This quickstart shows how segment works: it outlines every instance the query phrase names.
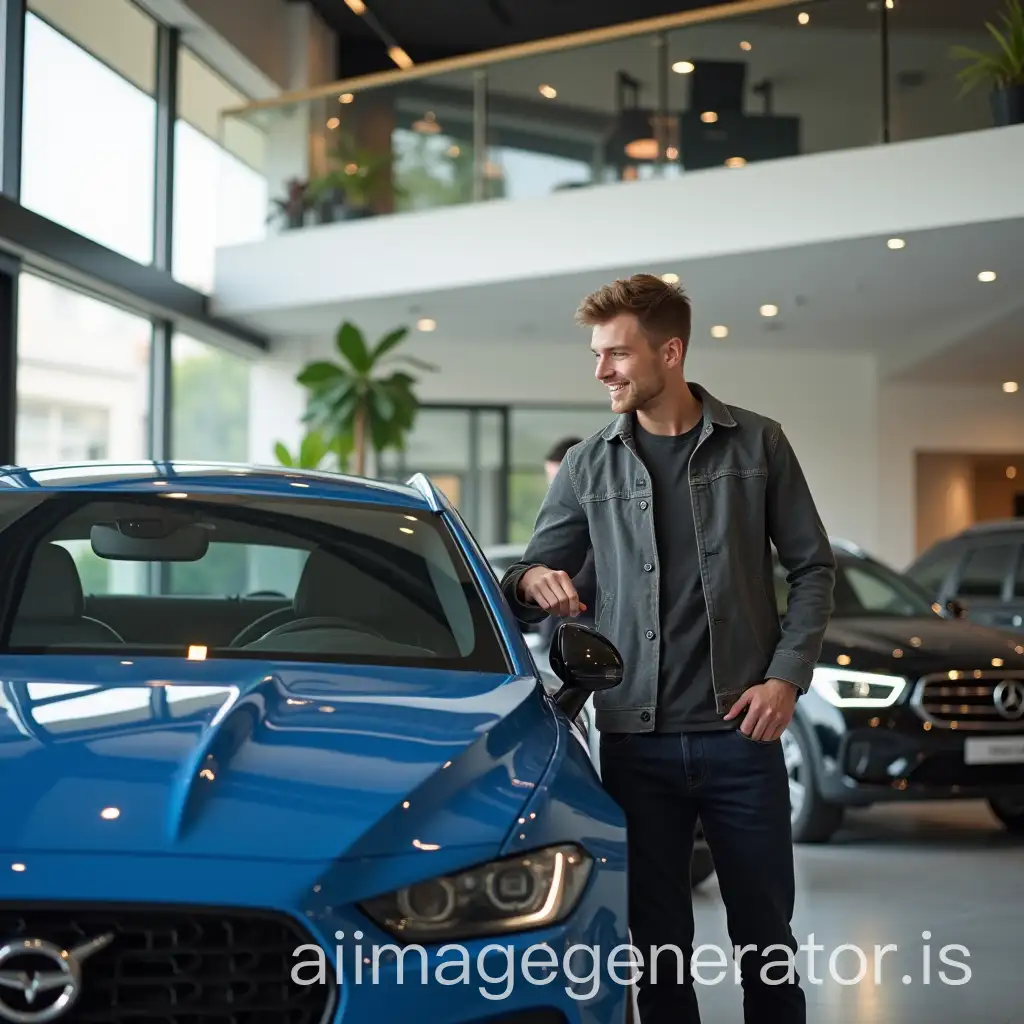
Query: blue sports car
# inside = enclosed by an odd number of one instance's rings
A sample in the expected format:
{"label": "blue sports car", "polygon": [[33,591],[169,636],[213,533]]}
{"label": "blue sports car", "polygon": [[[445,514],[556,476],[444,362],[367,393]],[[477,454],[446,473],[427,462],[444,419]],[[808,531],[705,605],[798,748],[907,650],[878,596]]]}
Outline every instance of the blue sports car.
{"label": "blue sports car", "polygon": [[425,478],[400,486],[303,471],[153,463],[0,471],[0,768],[3,784],[0,872],[0,1022],[19,1024],[363,1024],[413,1020],[439,1024],[623,1024],[629,1005],[625,818],[602,788],[575,719],[590,693],[621,681],[622,659],[602,636],[574,622],[560,625],[551,659],[563,687],[549,694],[482,554],[454,509]]}

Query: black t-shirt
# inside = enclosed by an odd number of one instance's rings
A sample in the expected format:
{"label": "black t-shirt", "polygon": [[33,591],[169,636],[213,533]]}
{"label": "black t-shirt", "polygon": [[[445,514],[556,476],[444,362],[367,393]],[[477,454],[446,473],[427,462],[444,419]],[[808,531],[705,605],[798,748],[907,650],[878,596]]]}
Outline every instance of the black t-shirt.
{"label": "black t-shirt", "polygon": [[655,729],[662,732],[684,732],[731,728],[717,712],[712,684],[710,633],[707,608],[703,590],[688,470],[689,460],[696,447],[702,426],[702,422],[683,435],[653,435],[635,423],[635,440],[638,452],[650,473],[660,584],[660,674]]}

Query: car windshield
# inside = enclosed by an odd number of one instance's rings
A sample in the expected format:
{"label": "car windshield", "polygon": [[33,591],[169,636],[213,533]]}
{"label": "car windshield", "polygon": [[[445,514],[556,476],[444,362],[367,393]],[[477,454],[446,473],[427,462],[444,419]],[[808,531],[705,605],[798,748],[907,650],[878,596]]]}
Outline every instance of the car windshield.
{"label": "car windshield", "polygon": [[[935,617],[938,613],[925,594],[921,592],[913,582],[877,562],[837,555],[837,567],[834,593],[835,603],[833,618],[873,617],[906,618]],[[780,614],[784,614],[788,601],[788,587],[784,570],[776,561],[775,572],[775,585]]]}
{"label": "car windshield", "polygon": [[1,648],[10,653],[109,653],[313,661],[496,671],[509,669],[494,622],[455,541],[439,516],[407,508],[316,499],[207,494],[161,494],[19,491],[0,495],[0,578],[15,582],[0,595],[3,610]]}

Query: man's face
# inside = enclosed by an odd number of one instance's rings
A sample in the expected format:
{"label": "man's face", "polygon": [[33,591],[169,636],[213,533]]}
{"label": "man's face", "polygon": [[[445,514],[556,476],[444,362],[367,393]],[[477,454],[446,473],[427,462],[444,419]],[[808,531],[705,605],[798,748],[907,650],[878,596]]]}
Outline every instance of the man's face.
{"label": "man's face", "polygon": [[663,393],[670,374],[679,374],[683,343],[675,338],[658,348],[652,345],[633,315],[623,314],[593,329],[591,346],[596,358],[595,376],[609,391],[612,411],[618,414],[642,410],[656,400]]}
{"label": "man's face", "polygon": [[560,467],[561,463],[557,461],[546,461],[544,465],[545,472],[548,484],[550,485],[554,480]]}

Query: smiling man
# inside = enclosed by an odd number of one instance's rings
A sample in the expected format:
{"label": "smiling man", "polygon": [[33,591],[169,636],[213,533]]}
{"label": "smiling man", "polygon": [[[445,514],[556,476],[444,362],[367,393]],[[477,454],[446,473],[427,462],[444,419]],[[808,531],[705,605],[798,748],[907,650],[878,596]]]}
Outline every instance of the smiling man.
{"label": "smiling man", "polygon": [[[568,452],[547,494],[523,560],[506,572],[502,589],[523,623],[578,614],[581,601],[572,582],[592,547],[598,584],[597,626],[621,649],[627,669],[623,683],[595,697],[604,785],[625,811],[630,845],[630,928],[645,963],[638,999],[642,1024],[696,1024],[700,1019],[688,961],[694,940],[689,865],[698,815],[715,862],[733,943],[744,950],[740,958],[746,1024],[803,1024],[806,1003],[787,950],[797,951],[791,927],[795,890],[788,781],[779,737],[790,722],[798,695],[808,688],[833,604],[835,558],[801,467],[779,423],[724,403],[685,377],[684,364],[690,338],[691,304],[682,290],[648,274],[604,286],[581,303],[576,321],[591,329],[596,378],[608,389],[615,422]],[[784,621],[779,620],[773,583],[773,542],[792,588]],[[672,950],[659,956],[656,984],[651,982],[651,947],[677,947],[687,959],[681,972]]]}

